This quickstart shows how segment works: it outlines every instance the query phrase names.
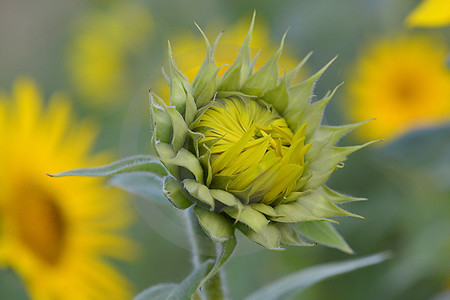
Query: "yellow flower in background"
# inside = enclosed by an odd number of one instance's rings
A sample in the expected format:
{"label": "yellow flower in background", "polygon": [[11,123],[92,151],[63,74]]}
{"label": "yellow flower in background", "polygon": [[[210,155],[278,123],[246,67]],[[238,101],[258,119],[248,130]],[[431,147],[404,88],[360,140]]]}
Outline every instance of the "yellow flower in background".
{"label": "yellow flower in background", "polygon": [[379,138],[391,139],[413,129],[425,126],[441,124],[450,120],[450,72],[445,63],[448,51],[446,45],[437,40],[421,36],[414,37],[400,37],[394,40],[386,40],[380,41],[367,50],[358,61],[355,72],[348,82],[349,100],[345,109],[354,121],[360,121],[375,117],[377,119],[361,128],[360,133],[366,138],[374,139]]}
{"label": "yellow flower in background", "polygon": [[147,40],[152,28],[152,17],[147,9],[131,2],[112,4],[103,10],[89,11],[78,19],[74,27],[74,36],[68,48],[67,61],[69,74],[75,89],[84,100],[91,106],[100,106],[120,103],[126,90],[128,79],[133,76],[128,72],[129,59],[133,52],[138,50]]}
{"label": "yellow flower in background", "polygon": [[[192,82],[199,70],[206,54],[204,47],[202,46],[203,38],[200,33],[194,35],[191,30],[181,33],[170,39],[172,46],[174,58],[178,67],[189,79]],[[220,38],[218,46],[215,51],[214,57],[218,66],[222,66],[219,72],[220,78],[237,58],[239,49],[247,34],[248,30],[248,19],[243,19],[237,23],[232,27],[228,27],[223,33]],[[270,38],[267,27],[262,23],[255,25],[251,47],[251,53],[254,58],[261,49],[259,57],[255,62],[255,70],[260,69],[271,57],[277,49],[278,41],[275,44]],[[280,76],[291,70],[298,64],[298,60],[288,46],[285,47],[283,54],[279,61],[280,67]],[[169,99],[170,92],[166,82],[162,80],[155,84],[154,91],[164,99]],[[304,66],[297,75],[294,82],[305,78],[307,73]],[[207,28],[207,32],[211,31],[215,34],[223,28],[216,25],[211,28]]]}
{"label": "yellow flower in background", "polygon": [[88,152],[96,135],[95,130],[90,122],[82,122],[77,125],[71,116],[71,107],[68,101],[60,95],[53,96],[50,100],[47,109],[43,111],[41,94],[34,83],[26,78],[15,82],[12,97],[0,96],[0,267],[11,267],[23,280],[32,299],[130,299],[130,285],[106,259],[110,258],[127,260],[134,248],[131,241],[117,234],[132,220],[132,215],[125,202],[116,191],[103,189],[101,180],[95,179],[71,178],[52,179],[44,174],[82,165],[87,166],[100,163],[107,159],[106,155],[89,156]]}
{"label": "yellow flower in background", "polygon": [[423,0],[409,15],[406,20],[406,24],[410,27],[442,27],[450,25],[450,1],[446,0]]}

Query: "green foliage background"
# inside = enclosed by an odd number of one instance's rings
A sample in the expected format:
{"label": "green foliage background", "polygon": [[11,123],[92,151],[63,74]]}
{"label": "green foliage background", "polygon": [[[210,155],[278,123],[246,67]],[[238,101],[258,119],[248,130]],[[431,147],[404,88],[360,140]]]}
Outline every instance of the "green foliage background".
{"label": "green foliage background", "polygon": [[[150,145],[147,106],[147,90],[162,76],[160,70],[166,59],[166,40],[186,28],[197,34],[193,21],[204,27],[211,23],[233,24],[257,10],[257,22],[264,20],[276,45],[286,28],[291,27],[287,40],[288,46],[294,50],[299,60],[310,51],[315,51],[308,64],[309,70],[316,71],[338,53],[339,58],[319,81],[315,94],[320,95],[344,80],[361,47],[377,37],[389,36],[406,31],[402,21],[418,1],[324,0],[291,1],[287,0],[219,1],[204,0],[134,1],[3,0],[0,4],[0,87],[8,90],[16,76],[28,75],[36,79],[47,95],[57,90],[64,90],[74,101],[76,114],[95,117],[103,129],[96,146],[98,150],[107,149],[115,151],[119,157],[147,153]],[[346,204],[348,210],[364,216],[366,220],[345,218],[340,221],[339,230],[359,256],[391,249],[393,257],[390,261],[321,282],[302,294],[301,299],[428,299],[450,288],[450,135],[449,125],[439,128],[423,129],[409,134],[395,141],[378,145],[352,155],[345,167],[332,177],[328,184],[334,189],[356,196],[368,197],[369,201]],[[66,66],[67,48],[74,32],[72,25],[80,16],[90,10],[106,10],[109,5],[128,5],[132,2],[151,13],[153,26],[150,36],[141,36],[144,46],[133,52],[126,62],[132,76],[119,104],[93,108],[87,105],[71,84]],[[316,264],[351,258],[347,254],[323,247],[288,248],[285,252],[270,252],[241,239],[238,250],[226,266],[231,299],[240,299],[262,286],[294,271]],[[119,265],[136,287],[136,291],[161,282],[180,282],[191,270],[189,250],[175,243],[163,226],[151,226],[155,221],[145,216],[156,208],[138,197],[129,196],[142,215],[128,234],[142,245],[142,254],[137,263]],[[19,299],[25,296],[20,280],[10,271],[0,271],[0,299]],[[326,111],[326,122],[330,124],[349,123],[340,104],[345,93],[339,92]],[[177,220],[172,207],[156,206],[164,220]],[[433,34],[449,36],[449,28],[434,30]],[[355,137],[350,135],[340,144],[349,144]],[[423,30],[424,35],[431,30]]]}

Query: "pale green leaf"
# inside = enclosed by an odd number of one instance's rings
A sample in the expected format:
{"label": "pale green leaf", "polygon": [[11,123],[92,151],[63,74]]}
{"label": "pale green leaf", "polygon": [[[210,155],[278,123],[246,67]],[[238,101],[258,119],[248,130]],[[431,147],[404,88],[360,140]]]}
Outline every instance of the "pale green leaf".
{"label": "pale green leaf", "polygon": [[189,299],[196,292],[199,287],[202,280],[210,270],[213,265],[213,260],[207,260],[195,269],[188,277],[175,287],[169,295],[168,299],[178,300],[182,300]]}
{"label": "pale green leaf", "polygon": [[167,300],[172,290],[178,285],[174,283],[168,283],[166,284],[159,284],[151,287],[143,291],[136,296],[135,295],[134,300]]}
{"label": "pale green leaf", "polygon": [[124,173],[112,176],[108,181],[110,185],[118,187],[130,193],[149,199],[157,201],[161,203],[168,204],[166,197],[162,194],[162,179],[159,177],[151,173],[141,172],[131,172],[129,173]]}
{"label": "pale green leaf", "polygon": [[85,176],[90,177],[109,176],[118,174],[122,173],[135,172],[148,172],[156,175],[161,177],[167,175],[166,171],[159,161],[153,157],[149,155],[136,155],[138,156],[133,156],[117,161],[105,166],[100,167],[76,169],[55,174],[49,175],[53,177],[72,176]]}
{"label": "pale green leaf", "polygon": [[191,299],[191,296],[195,294],[199,287],[202,280],[213,265],[213,260],[207,260],[193,271],[188,277],[178,284],[173,283],[163,284],[159,284],[151,287],[145,290],[136,296],[133,300],[187,300]]}
{"label": "pale green leaf", "polygon": [[330,277],[345,273],[361,268],[380,263],[387,259],[389,256],[385,253],[378,253],[378,254],[356,259],[339,262],[329,263],[311,267],[297,272],[287,276],[253,293],[244,300],[276,300],[287,299],[295,295],[316,283]]}

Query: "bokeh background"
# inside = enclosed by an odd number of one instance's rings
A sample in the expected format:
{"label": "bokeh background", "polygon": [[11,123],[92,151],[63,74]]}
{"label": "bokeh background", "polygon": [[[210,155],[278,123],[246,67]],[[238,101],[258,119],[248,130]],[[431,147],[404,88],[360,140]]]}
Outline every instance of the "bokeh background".
{"label": "bokeh background", "polygon": [[[94,119],[100,129],[93,152],[109,151],[117,158],[149,152],[150,137],[148,107],[148,90],[152,89],[163,96],[167,95],[161,68],[167,60],[167,39],[171,40],[180,68],[188,71],[200,66],[204,54],[203,43],[193,21],[201,26],[212,41],[224,29],[224,55],[234,53],[242,41],[254,8],[257,12],[257,26],[253,46],[256,52],[263,47],[262,59],[267,58],[277,48],[283,33],[290,27],[282,64],[287,70],[313,50],[312,55],[298,76],[299,81],[314,73],[338,54],[337,59],[319,81],[315,93],[319,98],[340,83],[345,82],[327,108],[324,123],[335,125],[377,118],[369,124],[345,137],[339,144],[362,143],[371,139],[385,138],[382,142],[353,154],[328,182],[332,188],[351,195],[367,197],[369,201],[345,204],[349,210],[364,216],[366,220],[341,218],[338,228],[358,256],[389,250],[393,253],[392,259],[381,264],[326,280],[309,289],[301,295],[301,299],[449,299],[450,281],[450,99],[449,52],[450,30],[448,26],[410,26],[404,21],[420,1],[414,0],[340,0],[220,1],[202,0],[188,1],[40,0],[0,0],[0,89],[9,94],[16,79],[22,76],[33,78],[47,98],[56,91],[63,91],[73,104],[73,115]],[[133,262],[110,261],[131,282],[136,292],[159,282],[179,282],[191,271],[190,255],[180,221],[183,217],[170,207],[154,204],[145,199],[122,194],[132,204],[130,209],[136,216],[126,235],[141,247]],[[288,248],[282,252],[267,251],[242,239],[238,250],[226,266],[230,299],[241,299],[257,288],[299,269],[321,263],[349,259],[351,255],[320,246],[308,248]],[[0,299],[27,299],[26,285],[11,268],[0,269]],[[395,81],[415,73],[415,63],[419,71],[404,83]],[[442,1],[441,10],[450,11],[449,4]],[[408,44],[408,40],[419,36],[421,41]],[[364,87],[364,91],[355,92],[357,86]],[[427,82],[421,90],[415,88]]]}

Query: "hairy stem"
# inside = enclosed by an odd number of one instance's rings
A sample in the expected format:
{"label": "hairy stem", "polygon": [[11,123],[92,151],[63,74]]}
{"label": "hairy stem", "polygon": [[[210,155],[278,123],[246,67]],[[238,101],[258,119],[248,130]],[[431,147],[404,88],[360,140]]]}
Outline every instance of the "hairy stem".
{"label": "hairy stem", "polygon": [[[192,207],[186,211],[186,221],[187,225],[186,228],[190,241],[192,256],[192,261],[194,268],[197,268],[200,264],[209,259],[216,259],[217,246],[205,233],[201,227],[194,212]],[[212,300],[221,300],[226,299],[225,294],[225,285],[223,279],[223,271],[220,271],[209,280],[206,283],[202,288],[202,292],[201,299]]]}

